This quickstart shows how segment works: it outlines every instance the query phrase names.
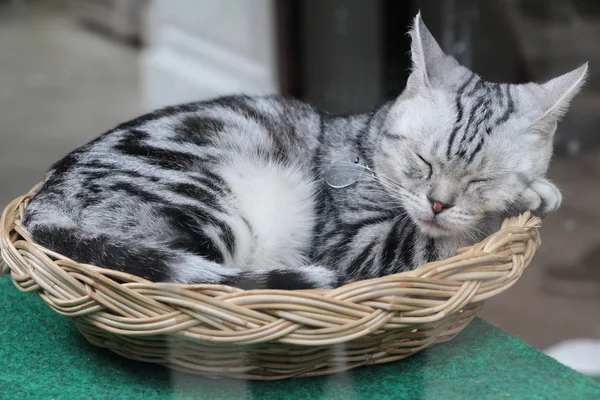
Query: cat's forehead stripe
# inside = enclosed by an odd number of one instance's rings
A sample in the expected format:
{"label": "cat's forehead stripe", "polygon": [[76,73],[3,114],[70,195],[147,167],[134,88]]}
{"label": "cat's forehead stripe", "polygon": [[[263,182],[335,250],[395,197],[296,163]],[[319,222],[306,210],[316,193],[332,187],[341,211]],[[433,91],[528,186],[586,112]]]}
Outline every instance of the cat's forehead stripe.
{"label": "cat's forehead stripe", "polygon": [[503,115],[498,118],[495,122],[496,127],[497,126],[507,121],[510,116],[514,111],[514,104],[510,88],[510,85],[506,84],[504,85],[505,89],[505,96],[507,100],[507,103],[505,111]]}
{"label": "cat's forehead stripe", "polygon": [[[500,125],[506,122],[514,111],[514,103],[509,84],[488,83],[473,73],[470,73],[455,94],[456,119],[449,137],[446,152],[447,159],[459,158],[470,164],[483,147],[487,136],[492,135],[492,128]],[[496,113],[503,112],[493,120],[495,104]]]}
{"label": "cat's forehead stripe", "polygon": [[455,104],[457,111],[457,117],[454,124],[453,129],[450,135],[447,150],[447,158],[450,159],[451,155],[451,149],[456,135],[461,126],[461,122],[463,118],[463,106],[461,100],[462,95],[475,76],[476,75],[470,72],[468,77],[462,85],[458,88],[455,98]]}

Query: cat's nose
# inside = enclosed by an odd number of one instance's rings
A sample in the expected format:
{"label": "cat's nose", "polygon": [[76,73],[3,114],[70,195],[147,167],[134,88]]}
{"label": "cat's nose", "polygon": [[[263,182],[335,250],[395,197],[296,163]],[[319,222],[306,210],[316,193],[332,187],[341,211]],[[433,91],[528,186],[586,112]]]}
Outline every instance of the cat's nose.
{"label": "cat's nose", "polygon": [[434,214],[438,214],[452,206],[451,204],[444,203],[428,197],[429,202],[430,201]]}

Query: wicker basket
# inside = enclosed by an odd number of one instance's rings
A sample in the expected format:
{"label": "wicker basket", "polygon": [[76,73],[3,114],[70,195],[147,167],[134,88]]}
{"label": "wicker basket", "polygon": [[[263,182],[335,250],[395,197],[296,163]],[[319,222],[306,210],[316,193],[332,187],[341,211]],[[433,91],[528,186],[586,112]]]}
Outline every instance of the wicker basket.
{"label": "wicker basket", "polygon": [[270,380],[301,376],[322,375],[366,365],[400,360],[434,344],[450,340],[470,322],[485,300],[512,286],[530,262],[540,242],[537,229],[541,220],[528,214],[506,220],[501,229],[480,243],[460,251],[454,258],[423,265],[414,271],[354,283],[332,290],[293,291],[271,290],[246,291],[221,285],[189,285],[153,283],[132,275],[77,263],[34,243],[20,224],[20,218],[37,187],[29,193],[14,200],[2,214],[0,243],[5,272],[11,275],[15,285],[24,292],[36,291],[45,302],[58,313],[68,316],[89,342],[132,359],[161,364],[171,368],[205,376]]}

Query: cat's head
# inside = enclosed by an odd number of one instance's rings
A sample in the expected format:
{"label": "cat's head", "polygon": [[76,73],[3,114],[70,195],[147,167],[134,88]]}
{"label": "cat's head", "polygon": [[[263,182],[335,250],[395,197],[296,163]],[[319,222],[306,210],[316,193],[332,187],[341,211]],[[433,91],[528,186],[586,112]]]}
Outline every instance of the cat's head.
{"label": "cat's head", "polygon": [[395,189],[406,210],[424,232],[433,236],[446,236],[475,230],[483,218],[509,212],[514,205],[518,211],[519,196],[536,180],[546,174],[552,153],[553,137],[559,119],[583,84],[587,73],[587,64],[543,84],[502,84],[487,82],[445,54],[417,15],[411,32],[412,40],[411,52],[413,68],[405,90],[390,108],[379,136],[375,167],[382,177],[387,177],[403,187]]}

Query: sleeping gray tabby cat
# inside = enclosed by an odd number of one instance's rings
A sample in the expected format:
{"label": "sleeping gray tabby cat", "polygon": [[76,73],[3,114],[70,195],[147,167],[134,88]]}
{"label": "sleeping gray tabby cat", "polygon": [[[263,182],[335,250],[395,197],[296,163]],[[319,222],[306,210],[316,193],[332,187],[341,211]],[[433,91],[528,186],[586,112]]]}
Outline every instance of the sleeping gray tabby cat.
{"label": "sleeping gray tabby cat", "polygon": [[[520,85],[489,83],[444,54],[417,14],[411,34],[413,69],[403,94],[368,114],[339,117],[329,116],[300,101],[275,97],[234,96],[162,109],[123,124],[66,156],[49,170],[45,182],[28,207],[23,223],[36,242],[77,261],[131,273],[155,281],[225,284],[238,287],[294,289],[337,286],[345,283],[410,270],[422,263],[452,256],[459,247],[472,244],[498,228],[502,218],[528,210],[542,216],[560,206],[561,194],[546,178],[557,122],[583,84],[588,64],[541,85],[532,83]],[[326,184],[330,171],[352,178],[361,164],[366,172],[343,185]]]}

